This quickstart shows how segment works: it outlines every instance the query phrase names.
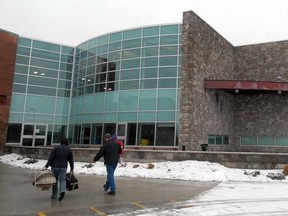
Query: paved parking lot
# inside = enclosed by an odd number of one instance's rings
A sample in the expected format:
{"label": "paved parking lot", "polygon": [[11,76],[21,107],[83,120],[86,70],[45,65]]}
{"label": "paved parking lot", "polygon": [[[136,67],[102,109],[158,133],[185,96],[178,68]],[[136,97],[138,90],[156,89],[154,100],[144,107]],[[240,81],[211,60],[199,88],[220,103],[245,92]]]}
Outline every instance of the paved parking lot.
{"label": "paved parking lot", "polygon": [[30,215],[49,216],[71,216],[108,215],[125,213],[127,215],[133,215],[134,211],[141,209],[143,210],[155,207],[170,209],[175,203],[191,199],[202,192],[210,189],[218,184],[218,182],[198,182],[169,180],[130,178],[116,178],[117,192],[116,196],[111,196],[104,192],[102,187],[105,180],[105,176],[86,175],[76,175],[79,181],[79,190],[71,191],[67,191],[64,200],[60,202],[59,201],[50,199],[51,191],[41,191],[31,185],[36,171],[28,169],[17,168],[5,165],[0,163],[0,216],[26,216]]}

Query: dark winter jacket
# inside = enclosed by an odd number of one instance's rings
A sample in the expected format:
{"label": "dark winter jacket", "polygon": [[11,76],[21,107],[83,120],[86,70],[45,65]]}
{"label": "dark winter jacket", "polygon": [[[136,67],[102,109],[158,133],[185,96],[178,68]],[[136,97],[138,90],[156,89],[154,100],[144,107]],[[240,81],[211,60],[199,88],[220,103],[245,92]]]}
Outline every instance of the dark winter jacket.
{"label": "dark winter jacket", "polygon": [[119,159],[119,155],[121,152],[121,147],[117,142],[110,140],[109,140],[101,147],[99,151],[96,155],[93,160],[95,162],[99,160],[103,155],[104,159],[104,164],[107,165],[113,165],[117,164]]}
{"label": "dark winter jacket", "polygon": [[60,145],[53,148],[55,149],[52,150],[48,160],[45,166],[47,168],[50,166],[54,168],[67,168],[69,161],[70,168],[73,173],[74,167],[74,165],[73,154],[71,150],[67,145],[63,144]]}

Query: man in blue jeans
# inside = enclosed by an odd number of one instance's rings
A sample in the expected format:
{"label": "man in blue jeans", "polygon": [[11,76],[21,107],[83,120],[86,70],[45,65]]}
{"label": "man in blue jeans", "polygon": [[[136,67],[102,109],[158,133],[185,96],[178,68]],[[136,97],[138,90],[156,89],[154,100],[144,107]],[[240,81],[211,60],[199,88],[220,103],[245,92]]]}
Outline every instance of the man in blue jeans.
{"label": "man in blue jeans", "polygon": [[112,138],[111,134],[107,133],[104,137],[105,138],[105,142],[103,146],[101,147],[99,151],[93,159],[94,163],[98,161],[103,155],[104,159],[104,163],[106,166],[107,178],[106,182],[103,187],[105,191],[108,191],[110,187],[110,192],[109,190],[108,195],[115,195],[116,193],[116,187],[114,177],[114,173],[117,167],[119,156],[121,153],[121,147],[117,142],[112,140]]}
{"label": "man in blue jeans", "polygon": [[68,164],[69,161],[70,168],[70,172],[73,173],[74,165],[73,154],[71,150],[68,146],[69,142],[67,138],[63,138],[61,141],[60,145],[54,147],[50,154],[49,158],[44,168],[48,168],[50,165],[54,176],[55,176],[56,180],[56,184],[52,186],[52,194],[51,199],[55,199],[57,198],[58,190],[58,180],[60,184],[60,195],[58,200],[61,201],[64,197],[66,189],[66,175]]}

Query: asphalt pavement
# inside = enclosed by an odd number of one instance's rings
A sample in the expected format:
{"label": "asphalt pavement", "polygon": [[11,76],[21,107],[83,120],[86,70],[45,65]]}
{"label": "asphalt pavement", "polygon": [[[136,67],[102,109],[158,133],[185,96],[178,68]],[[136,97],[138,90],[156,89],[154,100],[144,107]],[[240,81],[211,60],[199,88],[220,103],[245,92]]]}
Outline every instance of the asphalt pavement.
{"label": "asphalt pavement", "polygon": [[0,163],[0,216],[36,216],[70,216],[115,215],[119,214],[128,215],[136,215],[135,211],[140,210],[144,212],[146,209],[157,208],[167,209],[172,208],[177,203],[192,199],[201,193],[211,189],[220,182],[204,182],[171,180],[150,179],[136,178],[125,178],[115,177],[117,192],[114,196],[108,195],[102,188],[107,176],[85,175],[75,175],[79,181],[79,189],[74,191],[67,191],[63,201],[51,200],[51,189],[48,191],[42,191],[31,185],[37,171],[29,169],[17,168]]}

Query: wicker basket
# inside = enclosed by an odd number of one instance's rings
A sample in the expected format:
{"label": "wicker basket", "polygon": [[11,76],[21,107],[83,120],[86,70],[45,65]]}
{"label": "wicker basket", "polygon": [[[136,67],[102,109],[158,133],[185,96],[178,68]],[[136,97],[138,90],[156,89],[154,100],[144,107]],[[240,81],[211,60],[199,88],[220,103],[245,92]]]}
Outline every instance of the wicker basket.
{"label": "wicker basket", "polygon": [[55,183],[56,185],[56,179],[53,174],[50,170],[46,170],[42,171],[36,175],[35,176],[33,183],[33,185],[39,189],[43,190],[41,191],[46,191],[50,189]]}

